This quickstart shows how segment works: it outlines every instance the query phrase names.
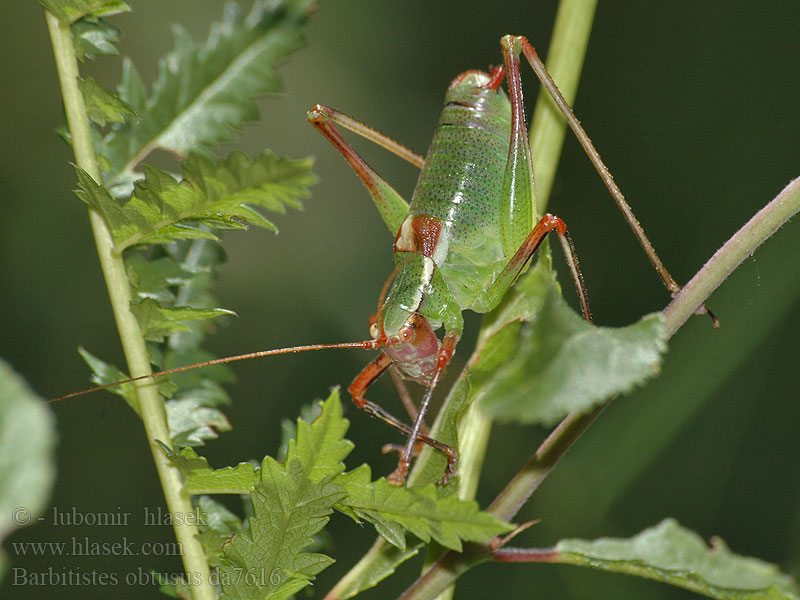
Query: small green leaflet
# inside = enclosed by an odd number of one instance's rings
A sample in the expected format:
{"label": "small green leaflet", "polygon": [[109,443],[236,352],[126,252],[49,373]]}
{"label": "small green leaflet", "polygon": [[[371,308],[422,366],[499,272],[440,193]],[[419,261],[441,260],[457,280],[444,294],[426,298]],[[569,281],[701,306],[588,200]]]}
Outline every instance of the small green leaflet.
{"label": "small green leaflet", "polygon": [[196,388],[187,390],[181,389],[174,398],[166,402],[167,423],[172,443],[177,446],[203,446],[206,440],[217,438],[220,431],[230,431],[232,427],[226,416],[217,408],[221,403],[217,387],[213,382],[205,382]]}
{"label": "small green leaflet", "polygon": [[191,447],[184,447],[175,453],[161,443],[162,448],[173,463],[180,469],[184,483],[184,488],[190,495],[209,494],[249,494],[251,489],[259,483],[259,468],[251,463],[240,463],[234,467],[227,467],[215,470],[210,467],[206,459],[197,455]]}
{"label": "small green leaflet", "polygon": [[190,330],[184,321],[203,320],[225,315],[235,315],[232,311],[219,308],[210,308],[204,309],[188,307],[162,307],[156,300],[147,297],[143,301],[131,303],[131,310],[139,323],[144,339],[148,341],[163,342],[166,335]]}
{"label": "small green leaflet", "polygon": [[586,413],[614,395],[626,392],[658,373],[662,355],[666,350],[663,316],[659,313],[646,316],[631,326],[620,328],[595,327],[586,322],[571,310],[554,287],[547,289],[545,301],[534,321],[521,327],[518,343],[506,361],[489,376],[480,394],[481,407],[492,417],[500,420],[553,425],[571,412]]}
{"label": "small green leaflet", "polygon": [[93,59],[99,56],[119,55],[116,45],[119,40],[120,29],[104,19],[96,18],[84,18],[72,24],[72,32],[76,54],[79,60]]}
{"label": "small green leaflet", "polygon": [[133,64],[128,60],[124,61],[122,79],[118,87],[119,97],[136,111],[141,119],[116,126],[106,137],[97,151],[111,162],[108,184],[113,185],[126,178],[149,153],[158,148],[183,156],[231,139],[236,129],[258,116],[255,95],[280,92],[282,86],[275,67],[305,43],[301,28],[313,3],[309,0],[280,0],[276,2],[256,0],[250,13],[245,16],[236,3],[226,3],[223,21],[213,24],[207,42],[197,45],[181,27],[174,27],[174,49],[159,61],[157,79],[149,96]]}
{"label": "small green leaflet", "polygon": [[94,78],[88,76],[78,79],[78,84],[85,103],[90,120],[102,127],[109,123],[123,122],[126,117],[136,118],[136,112],[127,104],[121,100],[115,95],[105,90]]}
{"label": "small green leaflet", "polygon": [[185,265],[168,256],[155,259],[149,259],[141,253],[131,252],[125,256],[126,273],[132,289],[138,299],[151,298],[160,302],[173,302],[177,299],[174,290],[176,286],[188,283],[199,274],[204,272],[193,273],[187,269]]}
{"label": "small green leaflet", "polygon": [[[78,352],[93,372],[91,382],[99,386],[109,384],[128,379],[128,375],[113,365],[104,361],[83,348],[79,348]],[[138,401],[133,383],[126,383],[107,388],[109,392],[123,397],[128,405],[140,416]],[[166,397],[170,397],[176,390],[175,386],[163,377],[158,383],[160,393]]]}
{"label": "small green leaflet", "polygon": [[418,488],[395,487],[382,478],[371,482],[371,470],[366,464],[358,468],[333,480],[347,491],[347,495],[341,503],[343,511],[351,516],[355,515],[374,524],[378,532],[389,542],[404,551],[406,547],[404,530],[410,531],[414,535],[427,543],[432,539],[447,548],[460,552],[462,548],[462,541],[484,542],[499,534],[511,531],[514,527],[480,511],[477,502],[459,500],[455,495],[441,496],[434,483]]}
{"label": "small green leaflet", "polygon": [[[206,440],[218,437],[217,431],[231,430],[230,424],[225,416],[216,406],[224,403],[225,397],[221,398],[213,382],[206,381],[199,384],[195,388],[183,389],[176,395],[178,389],[176,385],[164,377],[159,377],[157,381],[159,393],[167,399],[165,406],[171,442],[177,446],[191,445],[196,446],[203,445]],[[93,372],[91,381],[97,385],[103,385],[127,379],[128,375],[116,367],[98,358],[80,347],[79,352]],[[138,416],[139,408],[133,382],[107,388],[109,392],[123,397]]]}
{"label": "small green leaflet", "polygon": [[283,213],[286,205],[301,208],[298,198],[308,196],[308,189],[315,181],[309,160],[291,160],[265,152],[251,160],[241,152],[235,152],[219,165],[193,154],[183,164],[184,179],[179,182],[172,175],[154,167],[146,167],[144,179],[137,182],[130,201],[121,206],[103,186],[99,185],[84,171],[76,166],[79,188],[75,193],[80,199],[100,212],[109,224],[118,254],[133,245],[167,243],[185,239],[217,239],[208,229],[243,229],[249,224],[276,230],[274,225],[250,206],[256,206],[274,212]]}
{"label": "small green leaflet", "polygon": [[711,548],[695,533],[682,527],[674,519],[668,519],[630,539],[603,538],[593,541],[566,539],[557,543],[555,562],[572,564],[640,576],[685,588],[721,600],[798,600],[800,591],[792,578],[781,573],[776,566],[757,559],[737,555],[730,551],[721,539],[713,538]]}
{"label": "small green leaflet", "polygon": [[108,16],[119,13],[130,11],[130,7],[124,2],[120,0],[39,0],[40,3],[62,21],[70,23],[86,16],[98,17],[103,16]]}

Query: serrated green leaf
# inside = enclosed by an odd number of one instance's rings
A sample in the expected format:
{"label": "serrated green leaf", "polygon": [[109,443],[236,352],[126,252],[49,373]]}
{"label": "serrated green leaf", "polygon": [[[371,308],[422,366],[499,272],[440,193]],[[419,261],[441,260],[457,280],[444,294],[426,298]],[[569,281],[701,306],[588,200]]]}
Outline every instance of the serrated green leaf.
{"label": "serrated green leaf", "polygon": [[207,41],[202,45],[195,44],[183,29],[176,27],[174,31],[174,47],[159,63],[157,79],[148,98],[132,63],[126,63],[118,90],[121,98],[136,109],[141,121],[117,126],[106,138],[99,152],[108,157],[112,165],[111,176],[112,184],[122,172],[129,172],[153,150],[160,148],[182,156],[230,139],[234,131],[246,121],[256,119],[258,112],[254,99],[256,95],[281,91],[281,83],[274,68],[305,43],[300,29],[312,4],[311,0],[288,0],[275,2],[256,1],[249,15],[244,15],[235,3],[226,4],[222,21],[213,25]]}
{"label": "serrated green leaf", "polygon": [[[275,454],[275,458],[280,462],[285,462],[288,453],[289,443],[297,437],[297,422],[290,419],[283,419],[281,423],[281,442]],[[300,414],[299,419],[309,423],[313,422],[322,413],[323,403],[319,402],[315,403],[301,404],[299,412]]]}
{"label": "serrated green leaf", "polygon": [[130,7],[126,3],[121,0],[39,0],[40,3],[62,21],[70,23],[86,16],[93,16],[95,17],[106,16],[130,11]]}
{"label": "serrated green leaf", "polygon": [[287,459],[293,457],[302,462],[308,473],[308,477],[315,483],[325,480],[330,480],[344,471],[344,460],[350,453],[355,445],[344,437],[349,427],[349,421],[343,418],[340,396],[338,388],[332,390],[327,400],[321,404],[322,410],[319,416],[311,423],[298,418],[296,440],[288,440]]}
{"label": "serrated green leaf", "polygon": [[131,200],[122,206],[112,198],[110,193],[77,167],[79,189],[75,192],[80,199],[101,212],[108,222],[118,253],[133,245],[164,243],[185,239],[217,239],[208,229],[243,229],[250,224],[275,230],[275,226],[250,206],[278,213],[285,213],[285,205],[300,208],[299,198],[308,196],[310,187],[315,181],[309,160],[292,160],[266,152],[252,159],[239,152],[235,152],[219,165],[195,155],[183,163],[184,179],[180,182],[167,172],[150,166],[145,167],[145,178],[137,182]]}
{"label": "serrated green leaf", "polygon": [[160,302],[171,302],[175,300],[175,294],[172,288],[187,283],[196,275],[188,272],[184,266],[169,256],[148,260],[142,253],[131,253],[125,257],[126,272],[128,280],[135,295],[135,299],[151,298]]}
{"label": "serrated green leaf", "polygon": [[52,415],[42,400],[31,390],[26,382],[4,361],[0,359],[0,540],[4,539],[10,531],[28,523],[37,523],[36,518],[45,508],[55,476],[54,451],[56,436]]}
{"label": "serrated green leaf", "polygon": [[222,547],[232,535],[242,528],[242,523],[238,516],[228,510],[225,506],[208,496],[198,496],[196,500],[203,521],[199,525],[201,542],[209,561],[210,566],[215,567],[222,565]]}
{"label": "serrated green leaf", "polygon": [[587,323],[569,308],[555,289],[551,288],[547,293],[546,300],[534,322],[521,328],[520,340],[513,353],[504,364],[490,375],[480,395],[481,408],[493,418],[528,423],[554,424],[571,412],[587,412],[614,395],[627,392],[658,372],[662,355],[666,348],[663,317],[660,313],[646,316],[634,325],[621,328],[596,327]]}
{"label": "serrated green leaf", "polygon": [[709,548],[698,534],[682,527],[674,519],[667,519],[629,539],[604,538],[593,541],[570,539],[560,541],[555,548],[557,555],[555,561],[640,576],[685,588],[721,600],[796,600],[800,593],[796,584],[788,575],[782,574],[776,566],[757,559],[736,555],[717,537]]}
{"label": "serrated green leaf", "polygon": [[[93,372],[91,382],[97,385],[105,385],[128,379],[129,375],[112,365],[95,356],[83,348],[79,348],[78,352]],[[135,392],[134,384],[129,382],[106,388],[107,392],[122,396],[131,408],[139,415],[138,401]],[[170,398],[177,390],[176,385],[164,377],[160,377],[156,380],[159,392],[164,398]]]}
{"label": "serrated green leaf", "polygon": [[72,30],[74,45],[78,59],[82,61],[86,59],[93,59],[98,56],[118,55],[119,51],[116,46],[119,39],[119,28],[104,19],[94,18],[84,18],[73,23]]}
{"label": "serrated green leaf", "polygon": [[145,298],[140,301],[131,303],[131,311],[137,319],[144,338],[149,341],[163,341],[164,337],[177,332],[187,331],[188,327],[183,321],[212,319],[220,316],[236,314],[231,311],[219,308],[213,308],[203,309],[187,307],[162,307],[158,302],[151,298]]}
{"label": "serrated green leaf", "polygon": [[85,102],[89,119],[103,128],[107,123],[119,123],[124,121],[126,117],[136,118],[136,112],[117,96],[105,90],[94,78],[88,76],[84,78],[78,78],[78,85]]}
{"label": "serrated green leaf", "polygon": [[75,195],[82,201],[96,210],[103,216],[112,232],[117,229],[126,225],[128,220],[122,209],[118,202],[114,199],[105,187],[99,184],[84,170],[79,165],[74,165],[77,177],[78,189],[74,190]]}
{"label": "serrated green leaf", "polygon": [[[333,505],[346,494],[341,487],[327,481],[313,482],[309,477],[308,467],[290,451],[286,464],[282,465],[269,457],[262,462],[261,480],[251,495],[255,515],[250,518],[248,529],[235,535],[224,548],[224,558],[229,564],[219,567],[218,572],[224,598],[268,598],[277,600],[291,596],[309,584],[318,573],[334,562],[332,558],[317,553],[303,552],[313,542],[312,537],[327,524]],[[241,578],[242,573],[250,575]]]}
{"label": "serrated green leaf", "polygon": [[183,477],[185,490],[191,495],[206,494],[249,494],[251,490],[259,482],[258,468],[251,463],[240,463],[234,467],[227,467],[220,469],[212,469],[205,458],[197,455],[193,448],[186,446],[175,452],[162,444],[162,447],[169,458],[180,470]]}
{"label": "serrated green leaf", "polygon": [[214,407],[216,399],[209,400],[198,390],[192,390],[187,397],[182,393],[182,397],[171,400],[166,403],[166,413],[171,442],[177,446],[203,446],[206,440],[217,439],[219,431],[230,431],[232,426],[222,411]]}
{"label": "serrated green leaf", "polygon": [[461,552],[463,541],[484,542],[499,534],[510,531],[513,527],[480,510],[476,502],[459,500],[456,496],[441,496],[434,484],[416,488],[407,488],[390,485],[384,478],[371,482],[371,470],[366,464],[333,480],[347,491],[347,496],[340,504],[346,514],[355,515],[374,524],[378,532],[390,543],[403,550],[405,546],[404,528],[426,543],[432,539],[445,547]]}

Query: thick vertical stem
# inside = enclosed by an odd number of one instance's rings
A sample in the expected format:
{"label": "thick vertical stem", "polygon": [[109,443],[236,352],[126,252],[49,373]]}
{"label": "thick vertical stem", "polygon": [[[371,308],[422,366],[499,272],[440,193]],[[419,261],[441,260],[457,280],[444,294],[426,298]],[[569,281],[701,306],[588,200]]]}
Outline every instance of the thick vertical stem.
{"label": "thick vertical stem", "polygon": [[[89,216],[102,270],[106,283],[114,316],[130,373],[133,377],[151,373],[148,354],[136,320],[129,308],[131,297],[122,257],[115,253],[110,231],[102,217],[94,209],[89,209]],[[91,133],[85,105],[78,86],[78,66],[69,24],[59,21],[52,13],[46,12],[46,20],[52,43],[76,163],[97,181],[101,179],[91,140]],[[172,514],[190,514],[193,509],[190,497],[184,492],[178,469],[174,467],[154,440],[169,442],[169,436],[163,404],[155,385],[142,382],[136,384],[139,406],[148,441],[169,509]],[[193,597],[198,600],[211,600],[217,596],[210,580],[210,571],[195,525],[174,525],[176,537],[182,548],[184,567],[192,583]],[[184,522],[188,519],[172,519],[176,522]]]}
{"label": "thick vertical stem", "polygon": [[[565,0],[560,3],[551,41],[547,54],[547,67],[550,74],[557,83],[562,94],[571,107],[574,103],[596,8],[597,0]],[[530,129],[536,187],[536,207],[540,215],[545,212],[566,133],[566,126],[560,111],[546,89],[540,89]]]}

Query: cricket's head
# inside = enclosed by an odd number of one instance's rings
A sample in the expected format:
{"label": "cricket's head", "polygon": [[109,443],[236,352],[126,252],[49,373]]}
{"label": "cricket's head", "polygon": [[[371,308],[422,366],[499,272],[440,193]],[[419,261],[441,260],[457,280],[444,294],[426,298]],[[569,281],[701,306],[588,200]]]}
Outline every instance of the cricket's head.
{"label": "cricket's head", "polygon": [[438,352],[441,344],[434,331],[441,323],[433,323],[421,313],[420,309],[424,298],[423,290],[426,282],[430,279],[430,271],[433,267],[432,261],[420,253],[399,253],[405,256],[385,283],[379,299],[378,312],[371,324],[370,333],[380,348],[386,353],[408,378],[427,385],[436,368]]}
{"label": "cricket's head", "polygon": [[440,342],[427,318],[415,311],[411,312],[399,306],[384,305],[378,320],[371,325],[370,333],[379,343],[383,351],[392,358],[395,365],[409,378],[426,385],[436,369]]}

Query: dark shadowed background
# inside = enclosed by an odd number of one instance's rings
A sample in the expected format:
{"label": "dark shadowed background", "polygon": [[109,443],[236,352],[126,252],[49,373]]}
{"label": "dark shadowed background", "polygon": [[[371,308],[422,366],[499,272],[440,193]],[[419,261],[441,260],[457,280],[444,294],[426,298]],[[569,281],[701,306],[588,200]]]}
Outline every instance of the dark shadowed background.
{"label": "dark shadowed background", "polygon": [[[719,534],[738,553],[758,556],[800,574],[800,356],[800,230],[795,219],[752,256],[708,301],[723,322],[713,331],[705,318],[694,318],[673,338],[661,379],[613,404],[577,445],[517,519],[544,519],[517,540],[519,545],[546,546],[563,537],[629,536],[669,515],[708,538]],[[287,93],[261,101],[262,121],[247,126],[232,148],[315,156],[320,180],[304,210],[275,218],[281,235],[258,231],[226,235],[229,263],[221,270],[218,291],[224,306],[238,312],[211,342],[219,355],[291,345],[365,339],[381,285],[391,270],[391,238],[357,179],[332,147],[305,122],[305,111],[317,101],[342,109],[424,153],[437,118],[446,84],[461,71],[500,63],[499,38],[506,33],[526,34],[542,52],[547,50],[556,2],[497,3],[351,0],[323,3],[309,28],[309,46],[282,68]],[[711,0],[704,2],[600,2],[575,108],[669,269],[685,282],[738,227],[800,173],[799,4]],[[64,118],[41,7],[30,0],[3,3],[0,186],[4,211],[0,224],[0,353],[46,398],[87,387],[87,370],[75,351],[78,345],[117,363],[121,356],[83,205],[71,193],[75,181],[69,149],[54,133]],[[62,511],[133,513],[130,528],[31,527],[15,534],[11,540],[50,541],[172,541],[170,528],[140,527],[144,508],[155,510],[164,503],[139,421],[117,398],[100,392],[52,406],[59,424],[58,479],[51,504]],[[568,137],[549,208],[569,223],[599,324],[621,325],[665,306],[669,298],[576,142]],[[278,443],[282,416],[295,417],[301,404],[327,395],[330,386],[347,384],[372,355],[361,351],[335,351],[238,363],[229,416],[235,429],[202,450],[215,467],[273,453]],[[482,565],[460,579],[457,597],[604,598],[692,598],[691,593],[648,582],[569,567]],[[182,21],[197,39],[204,39],[222,3],[206,0],[132,2],[135,13],[114,19],[123,30],[120,50],[134,59],[146,82],[153,79],[157,57],[171,48],[170,23]],[[545,433],[538,428],[504,427],[496,430],[478,498],[485,506],[526,459]],[[49,566],[118,574],[180,571],[178,557],[10,557],[13,566],[41,572]],[[320,595],[367,549],[375,534],[336,514],[332,527],[337,563],[320,577],[314,589]],[[1,595],[16,598],[141,598],[159,595],[149,586],[18,588],[7,574]],[[393,466],[377,450],[395,434],[347,406],[356,447],[348,465],[369,461],[380,474]],[[416,178],[415,169],[368,143],[355,143],[377,170],[409,197]],[[364,598],[392,597],[412,581],[421,566],[418,559],[403,566],[394,580]],[[112,88],[121,68],[114,57],[89,64],[88,71]],[[396,410],[393,392],[384,383],[372,395]],[[536,79],[524,72],[531,114]],[[479,320],[469,319],[466,326],[474,336]]]}

